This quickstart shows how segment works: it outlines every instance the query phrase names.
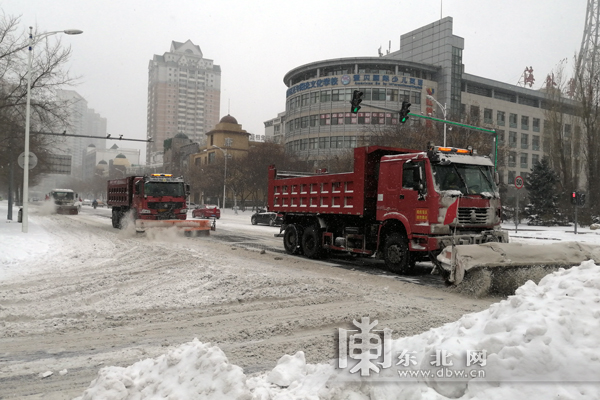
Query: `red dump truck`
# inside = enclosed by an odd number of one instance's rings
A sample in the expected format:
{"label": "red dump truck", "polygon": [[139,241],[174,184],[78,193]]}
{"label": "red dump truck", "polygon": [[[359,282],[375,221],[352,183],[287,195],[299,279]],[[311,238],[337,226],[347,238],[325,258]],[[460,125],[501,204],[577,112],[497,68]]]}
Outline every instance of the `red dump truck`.
{"label": "red dump truck", "polygon": [[132,176],[120,179],[109,180],[107,190],[107,203],[112,209],[112,224],[114,228],[121,228],[127,216],[135,221],[135,225],[138,230],[144,230],[148,228],[166,228],[174,226],[188,233],[204,231],[208,233],[211,228],[210,221],[194,220],[186,220],[187,216],[186,200],[189,193],[189,187],[181,177],[174,177],[170,174],[153,174],[145,176]]}
{"label": "red dump truck", "polygon": [[[328,252],[336,251],[383,258],[388,269],[397,273],[405,273],[419,260],[434,260],[441,250],[452,243],[465,244],[508,241],[507,233],[499,229],[501,218],[500,199],[496,184],[497,180],[493,164],[488,156],[479,156],[471,149],[461,149],[429,145],[427,151],[375,146],[354,148],[354,171],[346,173],[317,173],[309,176],[290,173],[278,173],[274,166],[269,168],[268,195],[268,210],[283,214],[282,236],[285,250],[290,254],[303,254],[310,258],[318,258]],[[457,207],[457,217],[445,222],[446,213],[451,205]]]}

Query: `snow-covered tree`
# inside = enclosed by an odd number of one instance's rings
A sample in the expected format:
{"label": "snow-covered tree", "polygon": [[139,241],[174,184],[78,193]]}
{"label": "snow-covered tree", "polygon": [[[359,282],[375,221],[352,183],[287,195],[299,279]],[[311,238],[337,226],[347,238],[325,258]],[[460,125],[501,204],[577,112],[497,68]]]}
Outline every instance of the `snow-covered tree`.
{"label": "snow-covered tree", "polygon": [[529,221],[528,225],[543,225],[547,226],[562,225],[566,224],[567,220],[566,216],[559,207],[559,199],[563,194],[559,187],[560,187],[558,174],[551,168],[548,158],[544,157],[541,161],[537,163],[533,166],[532,171],[525,179],[525,186],[528,192],[528,198],[529,202],[525,209],[526,215]]}

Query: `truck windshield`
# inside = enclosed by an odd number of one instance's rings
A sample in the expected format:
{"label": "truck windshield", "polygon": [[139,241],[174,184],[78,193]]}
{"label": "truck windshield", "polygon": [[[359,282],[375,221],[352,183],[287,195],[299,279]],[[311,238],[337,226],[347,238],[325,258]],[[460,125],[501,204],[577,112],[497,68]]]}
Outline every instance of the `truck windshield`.
{"label": "truck windshield", "polygon": [[452,163],[448,165],[441,165],[439,164],[433,165],[433,174],[437,185],[441,191],[452,190],[458,190],[463,194],[477,194],[488,193],[492,195],[497,191],[492,176],[491,167],[487,166]]}
{"label": "truck windshield", "polygon": [[74,193],[72,192],[52,192],[52,197],[57,200],[73,200],[74,198]]}
{"label": "truck windshield", "polygon": [[146,182],[144,185],[144,194],[150,196],[171,196],[178,197],[185,196],[185,193],[183,184],[179,182]]}

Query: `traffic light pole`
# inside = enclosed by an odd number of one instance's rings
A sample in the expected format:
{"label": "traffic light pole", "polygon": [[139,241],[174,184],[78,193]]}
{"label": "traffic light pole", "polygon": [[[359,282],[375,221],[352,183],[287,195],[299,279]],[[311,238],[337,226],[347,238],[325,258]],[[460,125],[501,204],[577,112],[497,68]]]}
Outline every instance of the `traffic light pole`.
{"label": "traffic light pole", "polygon": [[[498,149],[498,135],[496,131],[460,123],[451,121],[445,119],[441,119],[417,114],[409,113],[408,116],[413,116],[418,118],[430,120],[440,122],[465,128],[484,132],[489,133],[494,135],[494,173],[497,169]],[[363,103],[363,106],[379,109],[391,112],[398,113],[400,110],[388,109],[390,108],[381,107]]]}

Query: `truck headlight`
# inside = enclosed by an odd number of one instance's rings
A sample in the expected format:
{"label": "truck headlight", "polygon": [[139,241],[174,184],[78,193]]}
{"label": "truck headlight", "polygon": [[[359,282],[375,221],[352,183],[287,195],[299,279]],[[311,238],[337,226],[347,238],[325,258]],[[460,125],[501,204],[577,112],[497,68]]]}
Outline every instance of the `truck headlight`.
{"label": "truck headlight", "polygon": [[188,210],[184,208],[185,209],[181,209],[180,212],[181,213],[187,213]]}
{"label": "truck headlight", "polygon": [[147,209],[142,209],[140,212],[140,214],[151,214],[151,211]]}

